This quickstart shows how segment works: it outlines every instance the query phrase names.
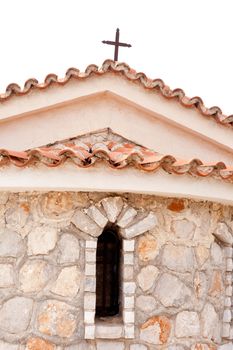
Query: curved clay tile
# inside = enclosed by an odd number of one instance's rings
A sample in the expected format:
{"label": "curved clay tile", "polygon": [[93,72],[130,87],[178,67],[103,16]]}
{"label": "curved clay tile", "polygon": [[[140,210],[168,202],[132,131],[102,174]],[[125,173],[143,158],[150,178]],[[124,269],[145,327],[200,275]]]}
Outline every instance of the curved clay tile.
{"label": "curved clay tile", "polygon": [[144,172],[156,172],[159,168],[170,174],[181,175],[186,174],[197,177],[212,177],[230,182],[233,182],[233,167],[229,167],[223,162],[211,163],[205,163],[198,159],[187,160],[179,159],[171,155],[164,155],[129,142],[119,143],[110,140],[106,142],[97,142],[92,144],[81,142],[78,144],[66,143],[33,149],[24,152],[20,152],[3,149],[0,149],[0,167],[12,165],[19,167],[27,167],[42,164],[47,167],[57,167],[66,162],[71,162],[76,166],[82,168],[87,168],[95,165],[96,162],[103,162],[113,169],[121,169],[129,167],[133,167]]}

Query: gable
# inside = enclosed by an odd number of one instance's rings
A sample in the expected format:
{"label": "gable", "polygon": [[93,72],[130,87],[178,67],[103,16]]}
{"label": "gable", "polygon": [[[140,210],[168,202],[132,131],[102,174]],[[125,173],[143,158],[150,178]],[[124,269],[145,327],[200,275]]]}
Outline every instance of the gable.
{"label": "gable", "polygon": [[[118,64],[108,61],[98,71],[92,66],[83,74],[73,70],[69,70],[64,81],[50,75],[42,85],[30,80],[26,84],[23,91],[14,85],[7,88],[7,93],[1,96],[0,121],[1,172],[0,187],[19,190],[34,189],[42,190],[57,189],[96,191],[135,192],[171,196],[183,196],[222,201],[232,201],[231,189],[233,160],[232,155],[233,147],[232,130],[223,123],[230,124],[230,118],[224,117],[218,108],[207,109],[199,99],[187,99],[181,90],[171,90],[160,80],[151,81],[142,74],[138,74],[128,69],[126,65]],[[67,150],[63,140],[86,138],[87,145],[96,145],[91,140],[102,130],[107,130],[111,137],[110,142],[117,140],[132,146],[130,152],[119,152],[120,162],[112,158],[112,149],[98,149],[98,156],[103,162],[96,162],[97,155],[88,151],[87,159],[81,159],[74,149]],[[75,168],[70,160],[78,161]],[[124,169],[116,175],[115,169]],[[136,155],[130,153],[136,149]],[[144,155],[151,153],[149,157]]]}
{"label": "gable", "polygon": [[229,165],[233,165],[231,151],[231,144],[226,142],[222,143],[211,135],[207,137],[204,133],[188,128],[160,115],[155,111],[145,109],[142,105],[133,103],[111,93],[105,92],[86,96],[52,108],[43,109],[42,111],[32,112],[16,118],[11,118],[6,120],[0,124],[0,132],[1,148],[20,151],[46,145],[60,140],[67,139],[81,135],[94,132],[101,129],[110,128],[116,133],[127,139],[164,154],[170,154],[181,159],[200,159],[206,162],[216,163],[217,162],[225,162]]}

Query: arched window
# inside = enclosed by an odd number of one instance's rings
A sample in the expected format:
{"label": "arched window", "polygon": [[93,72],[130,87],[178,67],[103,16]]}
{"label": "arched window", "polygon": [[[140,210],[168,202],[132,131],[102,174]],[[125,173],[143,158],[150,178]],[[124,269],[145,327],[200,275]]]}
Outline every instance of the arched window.
{"label": "arched window", "polygon": [[121,246],[121,242],[115,229],[107,228],[103,232],[98,239],[97,245],[96,266],[96,317],[100,317],[113,316],[119,314],[119,275],[120,271],[119,267]]}

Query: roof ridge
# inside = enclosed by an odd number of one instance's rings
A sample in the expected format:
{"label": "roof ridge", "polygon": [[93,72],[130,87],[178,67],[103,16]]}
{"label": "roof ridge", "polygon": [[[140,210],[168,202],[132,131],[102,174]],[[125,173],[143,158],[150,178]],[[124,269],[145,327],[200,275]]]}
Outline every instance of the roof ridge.
{"label": "roof ridge", "polygon": [[13,96],[20,96],[25,95],[34,89],[43,90],[52,85],[58,84],[59,85],[64,85],[70,81],[68,80],[75,79],[82,80],[94,75],[102,75],[109,72],[120,74],[126,77],[128,80],[140,83],[147,89],[154,90],[158,92],[167,99],[173,99],[178,101],[183,106],[187,108],[196,108],[203,116],[210,117],[222,125],[233,126],[233,115],[224,115],[220,107],[214,106],[207,108],[201,98],[197,96],[190,98],[186,96],[184,90],[177,88],[172,90],[169,86],[166,85],[162,79],[149,79],[144,72],[137,72],[127,64],[113,61],[114,60],[106,59],[100,67],[94,64],[88,65],[84,72],[72,67],[67,70],[64,78],[60,78],[55,74],[51,73],[47,75],[42,83],[39,83],[37,79],[33,78],[27,80],[22,89],[17,83],[12,83],[7,86],[5,93],[0,94],[0,102],[4,102]]}

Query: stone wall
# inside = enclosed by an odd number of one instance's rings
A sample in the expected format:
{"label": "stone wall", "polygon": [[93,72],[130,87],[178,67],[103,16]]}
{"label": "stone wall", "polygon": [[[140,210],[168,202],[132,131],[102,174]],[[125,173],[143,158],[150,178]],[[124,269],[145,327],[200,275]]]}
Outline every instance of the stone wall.
{"label": "stone wall", "polygon": [[[214,203],[200,202],[183,199],[167,199],[150,196],[128,194],[124,195],[100,193],[50,193],[0,193],[0,350],[125,350],[143,350],[156,349],[179,350],[212,350],[217,349],[228,350],[232,349],[233,328],[232,319],[232,248],[233,208]],[[110,197],[121,196],[123,205],[114,215],[122,217],[121,211],[132,207],[136,212],[128,226],[139,232],[145,223],[146,233],[135,236],[133,264],[128,262],[131,278],[136,285],[128,301],[135,310],[134,338],[116,335],[116,339],[99,339],[85,340],[84,312],[86,245],[89,227],[101,232],[100,216],[94,216],[101,213],[107,222],[109,211],[101,203],[101,199]],[[97,203],[100,212],[84,210]],[[152,216],[155,218],[155,227],[149,230]],[[149,220],[139,222],[138,216]]]}

